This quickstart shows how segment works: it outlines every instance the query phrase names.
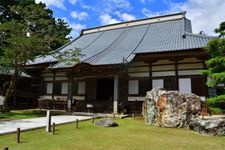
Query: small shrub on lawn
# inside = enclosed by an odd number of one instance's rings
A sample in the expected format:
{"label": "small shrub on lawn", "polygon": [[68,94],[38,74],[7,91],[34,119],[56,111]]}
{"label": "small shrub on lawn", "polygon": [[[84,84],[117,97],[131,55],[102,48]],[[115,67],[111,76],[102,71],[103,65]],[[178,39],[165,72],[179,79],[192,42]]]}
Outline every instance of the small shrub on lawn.
{"label": "small shrub on lawn", "polygon": [[225,95],[222,95],[213,97],[207,99],[207,103],[209,106],[213,114],[221,114],[225,112]]}

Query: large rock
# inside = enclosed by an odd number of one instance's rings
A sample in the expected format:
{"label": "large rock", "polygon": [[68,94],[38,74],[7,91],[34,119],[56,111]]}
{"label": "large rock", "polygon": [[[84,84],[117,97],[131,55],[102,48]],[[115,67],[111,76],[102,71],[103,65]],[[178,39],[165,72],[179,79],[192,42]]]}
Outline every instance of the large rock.
{"label": "large rock", "polygon": [[217,118],[213,119],[206,119],[208,120],[197,119],[192,121],[189,126],[190,129],[202,134],[207,134],[217,136],[225,136],[225,121],[224,119],[220,119]]}
{"label": "large rock", "polygon": [[198,96],[194,94],[184,94],[177,91],[167,91],[163,89],[154,89],[150,91],[148,91],[146,96],[145,101],[143,104],[143,110],[142,108],[143,115],[145,119],[146,124],[148,124],[161,127],[188,127],[191,121],[199,117],[199,113],[201,108],[201,98]]}
{"label": "large rock", "polygon": [[114,121],[112,119],[106,118],[108,119],[103,119],[96,122],[95,125],[103,127],[115,127],[119,125]]}

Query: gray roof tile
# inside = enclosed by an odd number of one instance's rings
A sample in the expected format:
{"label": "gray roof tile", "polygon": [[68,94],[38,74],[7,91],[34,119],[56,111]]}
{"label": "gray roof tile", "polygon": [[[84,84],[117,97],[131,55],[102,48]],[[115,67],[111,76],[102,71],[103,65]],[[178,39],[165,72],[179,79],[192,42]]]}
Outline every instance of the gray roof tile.
{"label": "gray roof tile", "polygon": [[[92,65],[99,65],[116,64],[123,63],[124,59],[129,62],[134,58],[135,54],[142,53],[162,52],[177,51],[194,49],[203,47],[213,38],[209,36],[193,34],[191,26],[191,21],[185,18],[178,19],[151,23],[146,24],[124,27],[102,31],[99,31],[82,35],[78,38],[64,46],[58,49],[59,52],[69,49],[81,48],[81,53],[85,55],[85,56],[81,58],[81,62],[88,63]],[[48,56],[41,61],[40,57],[35,63],[48,62],[54,60],[50,55],[48,61]],[[72,67],[63,63],[59,63],[52,67],[55,68],[59,68]]]}
{"label": "gray roof tile", "polygon": [[137,26],[126,28],[122,34],[112,44],[103,51],[102,51],[93,57],[90,58],[84,61],[93,65],[111,64],[115,64],[122,63],[124,58],[125,60],[133,51],[137,46],[141,40],[143,36],[146,32],[148,28],[148,25],[145,25],[141,26]]}

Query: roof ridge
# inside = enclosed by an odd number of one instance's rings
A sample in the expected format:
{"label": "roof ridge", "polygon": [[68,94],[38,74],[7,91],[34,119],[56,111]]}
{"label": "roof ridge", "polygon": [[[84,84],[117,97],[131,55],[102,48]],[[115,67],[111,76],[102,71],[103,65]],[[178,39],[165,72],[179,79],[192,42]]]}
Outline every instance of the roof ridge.
{"label": "roof ridge", "polygon": [[182,11],[184,12],[169,14],[165,15],[161,15],[148,18],[140,19],[129,21],[106,25],[94,27],[92,28],[83,29],[81,32],[82,35],[85,34],[96,32],[108,30],[113,28],[114,29],[120,28],[122,27],[135,26],[140,25],[153,23],[157,22],[168,21],[179,19],[185,18],[186,12],[187,11]]}
{"label": "roof ridge", "polygon": [[193,36],[205,38],[216,38],[216,36],[211,36],[202,34],[198,34],[194,33],[185,32],[184,35]]}

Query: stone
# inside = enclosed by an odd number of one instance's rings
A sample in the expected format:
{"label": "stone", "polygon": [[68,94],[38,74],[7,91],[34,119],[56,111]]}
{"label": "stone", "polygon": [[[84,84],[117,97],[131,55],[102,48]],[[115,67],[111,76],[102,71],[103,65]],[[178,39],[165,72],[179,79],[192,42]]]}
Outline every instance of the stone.
{"label": "stone", "polygon": [[108,119],[103,119],[96,122],[95,125],[103,127],[117,127],[118,125],[118,123],[117,123],[111,119],[107,118]]}
{"label": "stone", "polygon": [[189,126],[189,129],[193,130],[201,134],[205,134],[217,136],[225,136],[225,119],[211,118],[213,119],[206,119],[208,120],[200,119],[196,119],[191,122]]}
{"label": "stone", "polygon": [[180,128],[184,127],[188,127],[191,121],[197,118],[199,118],[199,114],[201,109],[201,98],[198,96],[194,94],[190,93],[191,94],[186,94],[176,91],[168,91],[164,89],[158,89],[153,89],[147,93],[143,106],[142,111],[146,124],[162,127],[172,127],[170,128],[176,127]]}

